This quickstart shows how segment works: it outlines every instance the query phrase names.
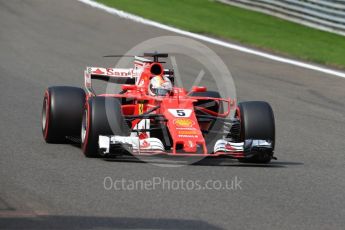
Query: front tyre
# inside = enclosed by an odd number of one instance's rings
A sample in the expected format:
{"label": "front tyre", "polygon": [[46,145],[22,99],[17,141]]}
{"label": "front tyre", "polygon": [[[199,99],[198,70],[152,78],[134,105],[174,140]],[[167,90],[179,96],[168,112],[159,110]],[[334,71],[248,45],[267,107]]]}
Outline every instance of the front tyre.
{"label": "front tyre", "polygon": [[261,101],[250,101],[246,102],[238,103],[238,108],[236,115],[240,120],[241,126],[241,130],[240,137],[242,142],[249,139],[263,140],[267,140],[271,141],[272,145],[272,150],[258,153],[249,158],[240,160],[243,162],[258,163],[269,163],[272,158],[275,144],[275,123],[273,111],[271,107],[267,102]]}
{"label": "front tyre", "polygon": [[83,116],[81,128],[82,150],[86,157],[100,157],[99,150],[98,139],[99,141],[99,135],[111,136],[109,135],[130,136],[130,131],[122,113],[121,105],[118,99],[114,98],[106,97],[93,97],[86,103],[86,107],[84,111]]}

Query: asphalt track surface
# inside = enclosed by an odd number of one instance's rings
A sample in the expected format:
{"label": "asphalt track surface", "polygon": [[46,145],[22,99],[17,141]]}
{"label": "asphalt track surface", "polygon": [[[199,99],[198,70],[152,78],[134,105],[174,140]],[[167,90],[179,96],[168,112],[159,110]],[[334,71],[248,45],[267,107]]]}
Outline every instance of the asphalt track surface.
{"label": "asphalt track surface", "polygon": [[[277,134],[276,155],[279,159],[266,166],[258,166],[239,164],[235,161],[207,161],[197,165],[174,168],[157,166],[132,160],[112,161],[85,158],[78,147],[71,145],[49,145],[44,143],[41,133],[40,117],[44,88],[53,85],[70,85],[79,86],[83,84],[82,72],[86,65],[106,65],[111,61],[100,58],[104,54],[125,52],[142,41],[159,36],[175,34],[112,16],[75,1],[32,0],[28,1],[0,0],[0,7],[0,152],[0,229],[7,229],[154,229],[344,229],[345,223],[345,156],[345,83],[343,79],[206,44],[221,57],[233,74],[236,85],[238,98],[242,100],[265,100],[271,103],[276,117]],[[192,191],[156,189],[152,191],[139,190],[129,191],[106,190],[102,184],[106,176],[116,179],[148,180],[157,177],[173,180],[230,180],[236,177],[242,181],[240,190],[210,190]]]}

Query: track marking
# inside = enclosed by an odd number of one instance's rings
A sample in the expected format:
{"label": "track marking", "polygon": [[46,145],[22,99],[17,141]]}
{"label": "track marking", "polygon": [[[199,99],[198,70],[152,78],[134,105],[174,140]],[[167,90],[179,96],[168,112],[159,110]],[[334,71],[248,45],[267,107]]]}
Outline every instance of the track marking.
{"label": "track marking", "polygon": [[223,41],[217,39],[194,33],[186,31],[173,27],[169,26],[150,20],[122,11],[115,8],[112,8],[97,2],[90,0],[78,0],[78,1],[91,6],[102,10],[108,13],[140,23],[158,28],[169,31],[186,36],[190,37],[213,44],[225,47],[231,49],[254,55],[262,57],[279,62],[289,64],[300,67],[332,75],[343,78],[345,78],[345,73],[340,71],[335,70],[328,68],[321,67],[316,65],[306,63],[299,61],[278,56],[259,51],[242,46]]}

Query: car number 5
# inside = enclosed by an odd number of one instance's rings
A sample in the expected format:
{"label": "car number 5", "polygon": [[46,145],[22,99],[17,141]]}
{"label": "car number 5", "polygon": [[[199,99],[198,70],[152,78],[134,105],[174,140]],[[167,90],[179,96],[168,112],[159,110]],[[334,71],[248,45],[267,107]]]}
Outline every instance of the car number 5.
{"label": "car number 5", "polygon": [[178,116],[182,117],[186,116],[185,112],[183,111],[185,110],[176,110]]}

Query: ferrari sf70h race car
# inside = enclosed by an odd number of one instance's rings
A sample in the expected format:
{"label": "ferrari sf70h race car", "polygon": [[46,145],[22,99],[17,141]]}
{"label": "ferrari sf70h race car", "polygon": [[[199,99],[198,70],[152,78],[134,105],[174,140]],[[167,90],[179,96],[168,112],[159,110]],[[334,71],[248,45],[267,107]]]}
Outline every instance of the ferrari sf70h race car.
{"label": "ferrari sf70h race car", "polygon": [[[67,141],[70,137],[79,138],[82,150],[86,157],[113,156],[128,154],[133,155],[153,155],[162,154],[172,156],[205,156],[209,157],[226,156],[237,159],[242,162],[267,163],[274,158],[273,154],[275,143],[275,125],[273,112],[270,105],[266,102],[260,101],[251,101],[238,103],[232,98],[221,98],[219,92],[209,91],[204,86],[194,86],[190,91],[174,85],[174,69],[165,69],[159,59],[168,57],[168,54],[158,53],[146,53],[142,56],[134,56],[134,68],[121,69],[117,68],[87,67],[84,74],[85,82],[85,91],[81,88],[66,86],[59,86],[49,87],[45,92],[42,113],[42,130],[44,139],[48,143],[59,143]],[[121,84],[122,91],[96,95],[92,87],[92,79],[96,79]]]}

